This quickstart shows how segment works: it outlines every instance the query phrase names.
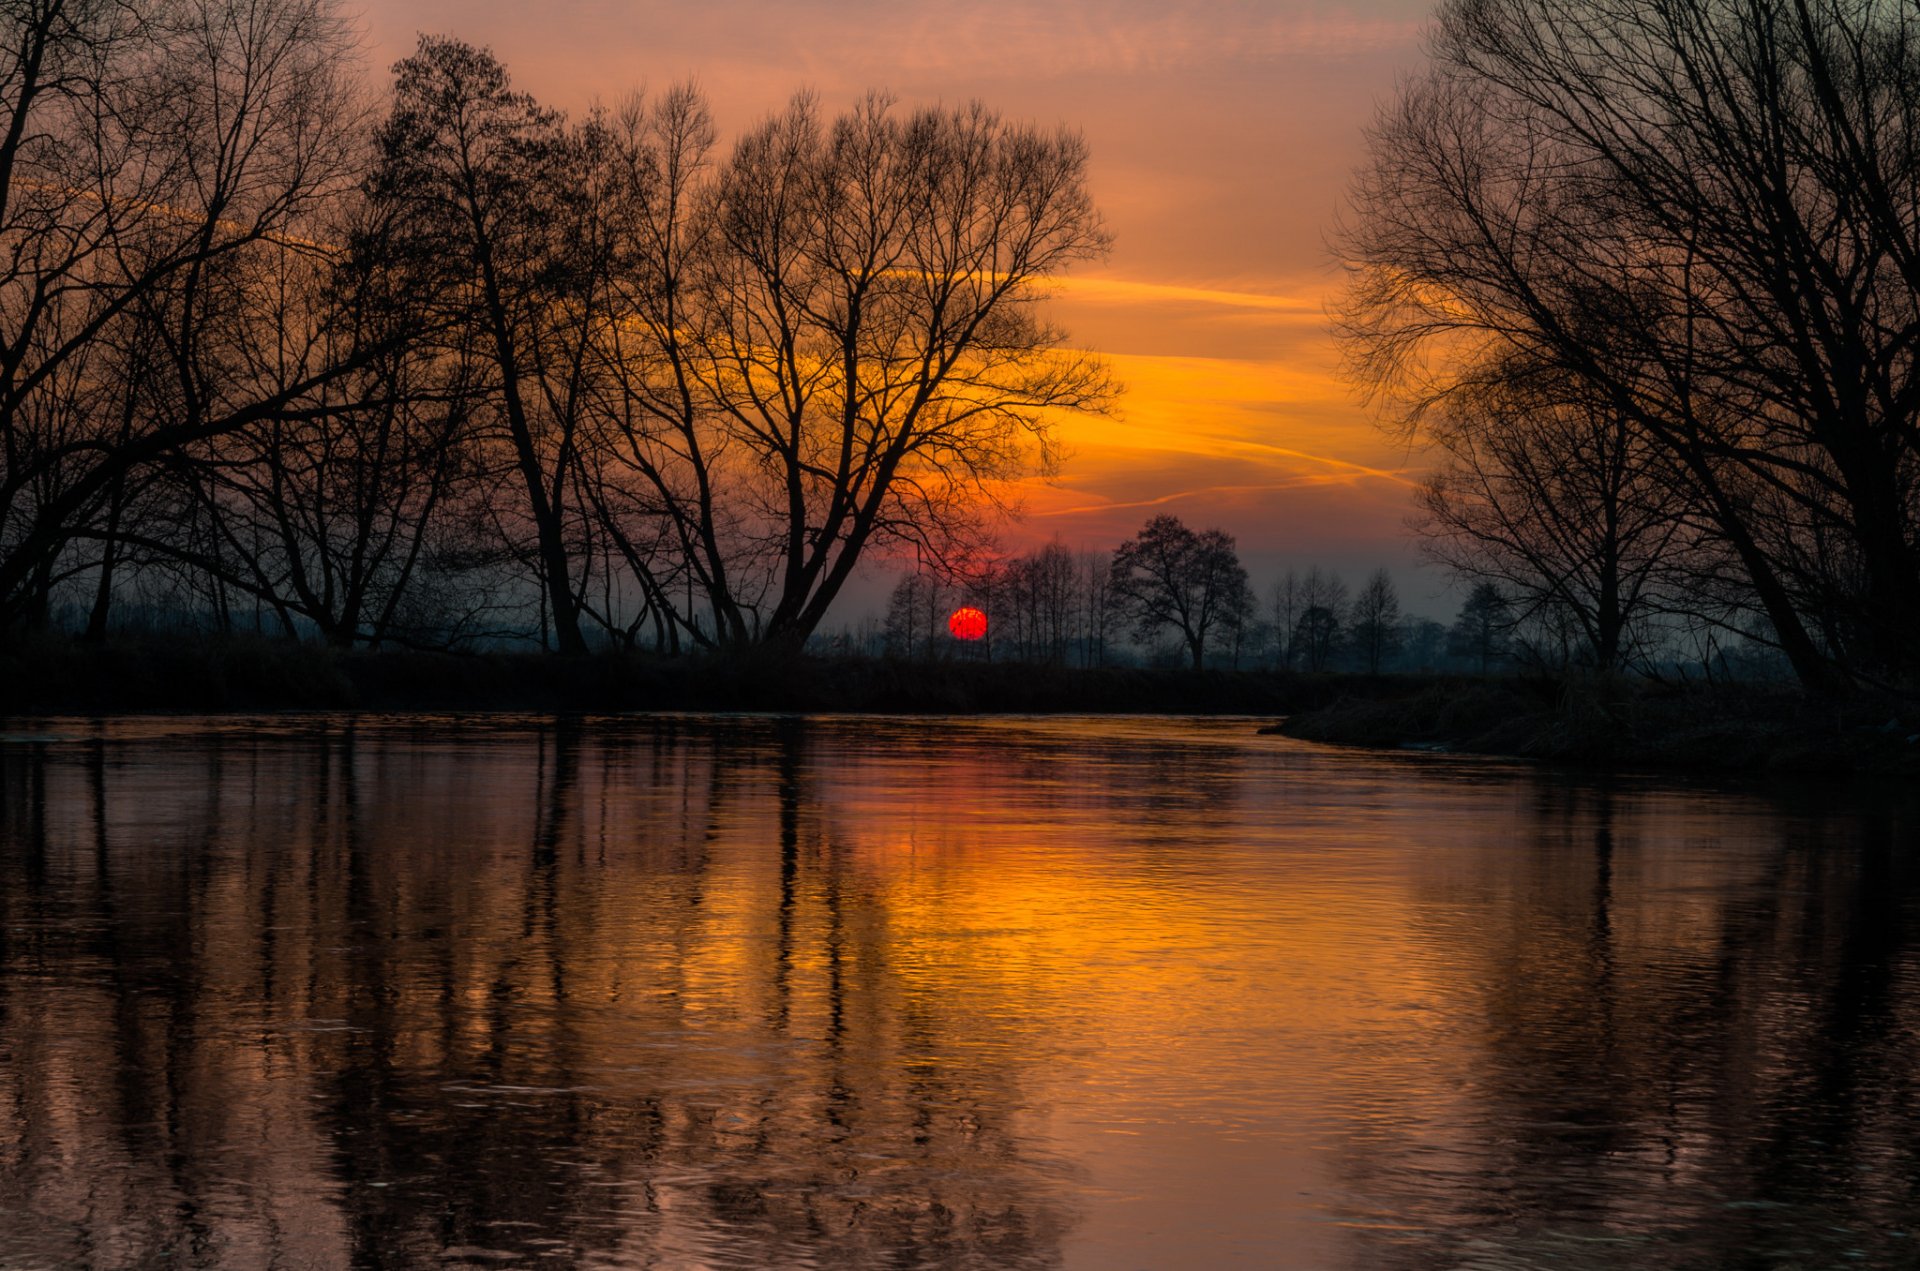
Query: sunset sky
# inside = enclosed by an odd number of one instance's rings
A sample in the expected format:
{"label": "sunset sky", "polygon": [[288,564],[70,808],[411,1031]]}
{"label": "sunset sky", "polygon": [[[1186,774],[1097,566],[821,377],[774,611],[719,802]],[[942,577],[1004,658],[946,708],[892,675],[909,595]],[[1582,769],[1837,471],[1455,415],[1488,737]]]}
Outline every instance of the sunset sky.
{"label": "sunset sky", "polygon": [[696,4],[610,0],[384,0],[364,8],[369,63],[380,74],[426,30],[493,47],[523,89],[569,111],[692,78],[708,95],[724,138],[732,136],[807,87],[835,110],[869,88],[889,89],[906,103],[981,100],[1013,117],[1079,127],[1090,142],[1093,192],[1116,239],[1110,260],[1071,282],[1053,310],[1076,343],[1108,354],[1127,388],[1118,419],[1072,422],[1062,432],[1071,456],[1059,480],[1027,493],[1028,516],[1010,537],[1108,548],[1157,510],[1234,533],[1262,594],[1279,568],[1320,562],[1357,577],[1379,563],[1393,567],[1410,608],[1443,617],[1455,604],[1439,577],[1418,572],[1402,526],[1421,459],[1383,438],[1340,378],[1324,307],[1340,281],[1327,242],[1374,111],[1418,64],[1428,0],[1360,0],[1340,7],[1292,0],[993,0],[937,5],[911,0],[709,0]]}

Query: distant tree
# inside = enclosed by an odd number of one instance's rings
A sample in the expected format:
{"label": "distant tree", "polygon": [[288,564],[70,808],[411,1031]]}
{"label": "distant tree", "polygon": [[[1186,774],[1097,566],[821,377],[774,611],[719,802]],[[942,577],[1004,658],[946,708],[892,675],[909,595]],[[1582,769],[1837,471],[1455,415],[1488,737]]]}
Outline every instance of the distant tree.
{"label": "distant tree", "polygon": [[1370,674],[1378,674],[1384,661],[1396,651],[1400,638],[1400,609],[1396,590],[1386,568],[1376,570],[1353,603],[1351,629],[1354,645]]}
{"label": "distant tree", "polygon": [[1106,552],[1088,551],[1080,556],[1081,601],[1078,612],[1082,623],[1081,649],[1083,666],[1104,666],[1106,661],[1108,640],[1115,617],[1115,604],[1111,584],[1110,557]]}
{"label": "distant tree", "polygon": [[1341,632],[1340,615],[1325,605],[1308,605],[1301,611],[1291,642],[1297,650],[1302,669],[1316,673],[1326,670],[1331,663]]}
{"label": "distant tree", "polygon": [[1240,615],[1232,622],[1227,631],[1230,657],[1229,665],[1232,670],[1239,671],[1244,659],[1257,662],[1263,655],[1270,632],[1268,624],[1257,616],[1258,608],[1249,594],[1249,601]]}
{"label": "distant tree", "polygon": [[1039,660],[1058,665],[1065,665],[1073,635],[1078,607],[1077,562],[1073,552],[1057,539],[1032,552],[1030,572],[1035,617],[1036,655]]}
{"label": "distant tree", "polygon": [[954,651],[967,658],[992,662],[1004,648],[1002,618],[1009,592],[1007,560],[990,555],[981,555],[956,563],[950,601],[953,606],[965,605],[979,609],[988,617],[985,637]]}
{"label": "distant tree", "polygon": [[1481,674],[1487,673],[1494,662],[1505,656],[1513,620],[1511,603],[1497,584],[1482,582],[1474,585],[1452,629],[1450,643],[1454,653],[1474,659]]}
{"label": "distant tree", "polygon": [[1252,607],[1246,572],[1237,557],[1233,538],[1218,528],[1195,532],[1173,516],[1154,516],[1137,536],[1122,543],[1113,555],[1110,571],[1112,591],[1132,622],[1137,638],[1149,639],[1163,629],[1172,628],[1184,642],[1195,670],[1202,669],[1209,634],[1242,621]]}
{"label": "distant tree", "polygon": [[1270,618],[1273,634],[1274,666],[1276,670],[1292,670],[1297,652],[1292,639],[1302,610],[1302,582],[1296,570],[1290,569],[1274,585],[1270,602]]}
{"label": "distant tree", "polygon": [[1430,670],[1439,666],[1447,654],[1448,628],[1443,624],[1428,618],[1412,618],[1402,624],[1401,647],[1403,662],[1415,670]]}
{"label": "distant tree", "polygon": [[1294,661],[1302,669],[1316,673],[1329,670],[1344,633],[1347,613],[1347,588],[1338,576],[1314,566],[1300,581],[1295,598],[1298,611],[1290,638]]}
{"label": "distant tree", "polygon": [[909,660],[927,658],[937,646],[937,624],[944,618],[940,611],[946,598],[946,591],[931,573],[923,570],[913,570],[902,574],[890,596],[884,626],[885,650],[889,655]]}
{"label": "distant tree", "polygon": [[1057,540],[1033,551],[1004,561],[1001,571],[997,613],[1004,645],[1015,659],[1031,662],[1064,664],[1072,640],[1080,598],[1078,563],[1073,553]]}
{"label": "distant tree", "polygon": [[1315,566],[1309,569],[1301,584],[1300,599],[1304,607],[1320,607],[1328,609],[1343,625],[1347,619],[1348,599],[1348,590],[1345,583],[1338,575]]}

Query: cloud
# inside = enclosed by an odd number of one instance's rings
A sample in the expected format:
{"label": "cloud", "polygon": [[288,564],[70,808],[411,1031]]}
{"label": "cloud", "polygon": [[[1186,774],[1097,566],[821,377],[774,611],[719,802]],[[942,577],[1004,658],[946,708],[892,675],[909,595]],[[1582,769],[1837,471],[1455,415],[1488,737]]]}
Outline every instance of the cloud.
{"label": "cloud", "polygon": [[776,72],[784,86],[798,70],[815,86],[830,92],[887,81],[898,85],[930,80],[957,85],[1089,75],[1150,75],[1230,64],[1255,66],[1297,59],[1326,59],[1410,46],[1426,24],[1422,6],[1387,1],[1363,6],[1180,0],[1164,4],[1141,0],[980,0],[959,6],[948,0],[847,0],[808,4],[782,0],[714,0],[698,5],[637,5],[628,0],[555,0],[536,6],[505,0],[397,0],[367,10],[376,43],[404,50],[414,29],[475,34],[516,63],[595,50],[596,58],[674,66],[697,50],[700,62],[737,73],[752,68]]}
{"label": "cloud", "polygon": [[1299,450],[1251,441],[1237,441],[1229,444],[1251,451],[1257,451],[1331,466],[1343,471],[1328,480],[1343,476],[1349,479],[1364,477],[1387,481],[1411,488],[1419,484],[1399,470],[1390,470],[1337,457],[1314,454]]}
{"label": "cloud", "polygon": [[1160,507],[1178,503],[1200,502],[1215,503],[1227,498],[1256,494],[1267,494],[1320,486],[1352,484],[1360,474],[1349,472],[1303,475],[1284,480],[1247,484],[1221,484],[1177,491],[1148,498],[1121,502],[1111,501],[1032,511],[1027,515],[1032,519],[1109,514],[1114,512]]}
{"label": "cloud", "polygon": [[884,12],[914,14],[906,30],[882,22],[861,22],[865,46],[874,55],[910,73],[956,75],[1152,74],[1223,62],[1251,63],[1362,53],[1413,42],[1425,25],[1421,18],[1359,13],[1344,7],[1221,4],[1218,0],[1170,4],[1130,4],[1099,0],[1039,5],[1003,0],[961,8],[929,3],[885,6]]}
{"label": "cloud", "polygon": [[1318,296],[1280,295],[1096,276],[1058,278],[1054,284],[1063,298],[1091,303],[1118,304],[1194,305],[1232,309],[1255,310],[1319,324],[1325,320],[1324,303]]}

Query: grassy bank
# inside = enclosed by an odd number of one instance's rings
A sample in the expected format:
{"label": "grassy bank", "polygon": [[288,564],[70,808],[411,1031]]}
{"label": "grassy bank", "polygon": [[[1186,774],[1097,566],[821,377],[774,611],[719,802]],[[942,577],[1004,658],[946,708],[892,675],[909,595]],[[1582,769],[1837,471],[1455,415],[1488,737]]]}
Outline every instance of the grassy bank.
{"label": "grassy bank", "polygon": [[95,646],[57,639],[0,649],[0,716],[313,710],[605,712],[643,710],[733,710],[918,713],[1167,713],[1264,715],[1281,719],[1274,731],[1306,740],[1373,747],[1421,747],[1595,765],[1728,772],[1866,773],[1920,776],[1920,708],[1881,701],[1817,702],[1786,690],[1696,688],[1680,691],[1644,685],[1504,677],[1317,675],[1131,668],[1070,669],[983,663],[903,663],[877,659],[584,657],[500,653],[467,656],[401,651],[351,653],[268,640],[128,639]]}
{"label": "grassy bank", "polygon": [[612,654],[575,658],[507,653],[466,656],[400,651],[346,653],[313,646],[241,638],[225,640],[124,640],[96,646],[57,639],[0,651],[0,714],[21,715],[309,710],[430,711],[483,710],[582,712],[653,710],[865,711],[911,713],[1036,712],[1283,713],[1324,706],[1365,690],[1365,678],[1122,668],[1082,670],[985,663],[903,663],[871,659],[764,658],[669,658]]}
{"label": "grassy bank", "polygon": [[1785,688],[1717,687],[1670,688],[1635,683],[1513,678],[1381,681],[1371,693],[1353,694],[1290,714],[1274,731],[1306,740],[1376,747],[1421,747],[1610,767],[1641,767],[1721,773],[1831,773],[1920,776],[1920,712],[1912,704],[1868,697],[1843,703],[1815,700]]}

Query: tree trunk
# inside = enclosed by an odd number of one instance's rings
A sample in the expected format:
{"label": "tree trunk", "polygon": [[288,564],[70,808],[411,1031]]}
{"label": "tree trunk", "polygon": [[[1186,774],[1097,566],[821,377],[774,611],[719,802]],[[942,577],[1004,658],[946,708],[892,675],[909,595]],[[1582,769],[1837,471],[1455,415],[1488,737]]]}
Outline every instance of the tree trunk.
{"label": "tree trunk", "polygon": [[103,641],[106,636],[113,593],[113,579],[116,563],[116,541],[110,531],[104,542],[102,558],[93,603],[90,610],[88,623],[82,637],[86,642],[97,643]]}

